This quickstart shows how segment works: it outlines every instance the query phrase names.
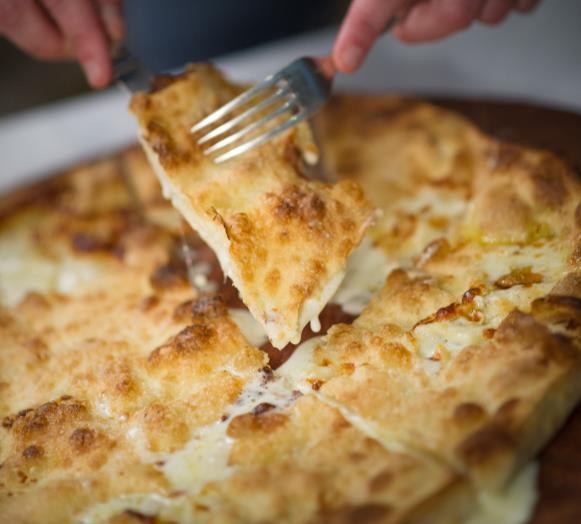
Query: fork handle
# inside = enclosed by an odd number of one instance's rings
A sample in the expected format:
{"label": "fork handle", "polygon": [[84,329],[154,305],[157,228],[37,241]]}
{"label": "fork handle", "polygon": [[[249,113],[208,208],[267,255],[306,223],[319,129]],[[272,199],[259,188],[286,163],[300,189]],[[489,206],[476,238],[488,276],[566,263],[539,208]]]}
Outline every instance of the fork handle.
{"label": "fork handle", "polygon": [[332,82],[337,72],[337,69],[331,56],[323,56],[321,57],[313,57],[313,60],[315,63],[319,72],[323,74],[328,81]]}

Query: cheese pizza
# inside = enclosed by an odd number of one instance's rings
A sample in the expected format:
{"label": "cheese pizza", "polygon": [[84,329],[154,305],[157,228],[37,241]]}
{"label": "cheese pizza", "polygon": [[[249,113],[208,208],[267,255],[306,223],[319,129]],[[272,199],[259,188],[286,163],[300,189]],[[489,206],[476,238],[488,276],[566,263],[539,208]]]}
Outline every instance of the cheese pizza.
{"label": "cheese pizza", "polygon": [[[535,503],[535,456],[558,430],[581,398],[581,181],[571,167],[551,152],[504,143],[490,137],[459,115],[416,99],[387,96],[339,95],[315,120],[326,184],[305,178],[299,155],[311,143],[308,129],[294,130],[245,157],[216,167],[200,157],[185,129],[238,90],[213,69],[203,65],[133,100],[149,162],[138,148],[72,170],[0,198],[0,523],[265,523],[525,523]],[[165,201],[155,175],[187,222]],[[279,287],[264,285],[274,269],[279,271]],[[304,324],[319,316],[322,331],[316,333]],[[182,255],[183,236],[191,249],[187,266]]]}

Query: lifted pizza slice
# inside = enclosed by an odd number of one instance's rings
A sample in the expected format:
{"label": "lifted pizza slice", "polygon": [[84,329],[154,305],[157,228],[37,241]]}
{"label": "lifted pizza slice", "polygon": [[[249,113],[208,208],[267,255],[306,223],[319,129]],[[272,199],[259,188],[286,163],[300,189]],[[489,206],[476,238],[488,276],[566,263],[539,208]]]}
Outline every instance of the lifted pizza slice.
{"label": "lifted pizza slice", "polygon": [[225,274],[230,277],[254,317],[261,322],[274,346],[282,349],[289,341],[298,342],[303,327],[310,321],[316,322],[317,316],[336,290],[342,280],[348,255],[358,244],[374,213],[356,182],[351,181],[329,184],[309,179],[304,175],[303,158],[313,157],[314,148],[308,127],[300,126],[287,132],[270,142],[237,158],[218,165],[205,155],[189,131],[192,125],[236,95],[241,89],[230,83],[210,65],[193,66],[183,75],[170,78],[158,91],[136,94],[130,108],[138,119],[142,144],[168,198],[190,224],[215,251]]}

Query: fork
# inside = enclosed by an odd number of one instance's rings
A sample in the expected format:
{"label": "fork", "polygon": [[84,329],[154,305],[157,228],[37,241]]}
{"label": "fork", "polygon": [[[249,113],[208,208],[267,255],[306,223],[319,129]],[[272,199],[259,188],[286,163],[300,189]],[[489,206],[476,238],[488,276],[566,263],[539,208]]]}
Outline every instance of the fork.
{"label": "fork", "polygon": [[[203,147],[203,153],[212,157],[215,163],[222,163],[266,142],[314,114],[324,105],[331,95],[333,82],[336,71],[330,57],[318,58],[302,57],[292,62],[282,69],[266,78],[219,108],[191,127],[190,132],[194,134],[204,133],[196,142]],[[405,13],[399,16],[391,16],[383,31],[388,32],[405,17]],[[286,113],[288,118],[281,120]],[[260,117],[252,121],[252,117]],[[264,111],[271,107],[269,112]]]}
{"label": "fork", "polygon": [[132,93],[143,90],[149,90],[154,74],[146,67],[144,63],[130,52],[125,45],[119,44],[112,51],[112,57],[113,77],[119,86]]}
{"label": "fork", "polygon": [[[191,128],[190,133],[207,132],[196,141],[200,145],[208,144],[203,151],[205,155],[212,155],[214,163],[220,163],[239,155],[267,141],[312,115],[323,105],[330,96],[334,74],[334,70],[330,68],[326,70],[324,59],[302,57],[294,61],[276,73],[267,77],[262,81],[216,110]],[[287,119],[269,128],[269,124],[286,113],[290,114]],[[256,120],[241,128],[237,127],[254,116],[261,116]],[[264,116],[259,115],[271,106],[275,107]],[[230,119],[222,123],[219,122],[234,112]],[[250,134],[248,140],[239,142]],[[259,132],[261,128],[265,130],[263,134]],[[212,128],[212,124],[220,124]]]}

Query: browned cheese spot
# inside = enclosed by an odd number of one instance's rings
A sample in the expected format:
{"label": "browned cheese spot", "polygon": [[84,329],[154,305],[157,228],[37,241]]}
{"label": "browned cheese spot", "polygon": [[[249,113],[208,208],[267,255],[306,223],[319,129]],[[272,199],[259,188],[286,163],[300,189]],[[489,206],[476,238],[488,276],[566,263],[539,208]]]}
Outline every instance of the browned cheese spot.
{"label": "browned cheese spot", "polygon": [[41,446],[35,445],[30,445],[23,450],[22,455],[25,459],[34,459],[42,457],[44,454],[44,450]]}
{"label": "browned cheese spot", "polygon": [[152,120],[147,124],[146,138],[149,144],[159,157],[160,162],[166,169],[177,166],[190,160],[190,154],[186,151],[180,151],[177,147],[166,128],[159,122]]}
{"label": "browned cheese spot", "polygon": [[451,251],[451,247],[447,239],[443,238],[439,238],[431,242],[425,247],[420,255],[416,258],[415,262],[418,267],[422,267],[429,262],[442,260]]}
{"label": "browned cheese spot", "polygon": [[175,308],[173,316],[175,320],[182,321],[186,321],[199,322],[207,320],[225,317],[227,313],[226,306],[222,298],[218,295],[206,295],[194,300],[189,300],[180,304]]}
{"label": "browned cheese spot", "polygon": [[469,464],[473,465],[480,464],[485,462],[497,454],[508,452],[512,452],[515,444],[514,439],[503,427],[494,423],[490,423],[468,436],[457,448],[459,455]]}
{"label": "browned cheese spot", "polygon": [[473,402],[465,402],[456,406],[454,410],[453,417],[455,421],[463,425],[468,424],[473,424],[482,421],[486,416],[486,412],[482,406]]}
{"label": "browned cheese spot", "polygon": [[194,324],[185,328],[172,338],[168,343],[153,350],[148,358],[148,362],[152,365],[158,365],[165,361],[194,354],[198,351],[208,347],[216,336],[216,331],[212,327],[202,324]]}
{"label": "browned cheese spot", "polygon": [[371,479],[369,486],[369,490],[371,493],[375,493],[383,491],[386,488],[392,483],[394,476],[392,472],[388,470],[384,470]]}
{"label": "browned cheese spot", "polygon": [[485,328],[483,331],[483,337],[486,339],[491,339],[493,338],[496,331],[496,329],[492,328]]}
{"label": "browned cheese spot", "polygon": [[532,272],[531,266],[527,266],[514,269],[511,272],[500,277],[495,282],[495,287],[502,289],[508,289],[517,285],[521,285],[528,287],[532,285],[543,281],[543,276],[540,274]]}
{"label": "browned cheese spot", "polygon": [[281,280],[281,273],[277,268],[273,268],[275,269],[270,270],[265,277],[265,284],[266,290],[270,293],[274,293],[278,288],[280,284]]}
{"label": "browned cheese spot", "polygon": [[268,433],[272,433],[286,424],[288,420],[288,416],[282,413],[268,413],[268,410],[259,414],[249,413],[238,416],[232,419],[228,427],[227,432],[228,436],[235,438],[251,437],[255,432]]}
{"label": "browned cheese spot", "polygon": [[156,268],[150,278],[150,282],[153,288],[160,291],[187,286],[188,282],[186,269],[183,264],[172,261]]}
{"label": "browned cheese spot", "polygon": [[307,192],[296,186],[290,186],[283,191],[280,195],[268,195],[273,203],[273,208],[275,216],[284,221],[298,220],[305,224],[312,229],[317,229],[322,226],[322,222],[326,215],[326,209],[324,201],[316,194]]}
{"label": "browned cheese spot", "polygon": [[138,307],[143,312],[147,312],[155,308],[159,304],[160,300],[156,295],[148,295],[141,300]]}
{"label": "browned cheese spot", "polygon": [[74,430],[69,437],[69,441],[74,450],[78,453],[81,454],[89,451],[95,442],[96,438],[96,434],[95,431],[85,427],[81,427]]}
{"label": "browned cheese spot", "polygon": [[323,510],[320,516],[320,522],[338,522],[364,524],[371,524],[385,522],[392,510],[390,506],[383,504],[371,504],[354,505],[344,506],[337,509],[333,509]]}
{"label": "browned cheese spot", "polygon": [[478,311],[474,299],[475,297],[483,294],[483,289],[479,287],[474,287],[466,291],[462,297],[461,302],[455,302],[438,309],[436,312],[417,322],[413,327],[413,329],[420,325],[449,320],[453,320],[460,317],[463,317],[471,321],[480,321],[482,313]]}

